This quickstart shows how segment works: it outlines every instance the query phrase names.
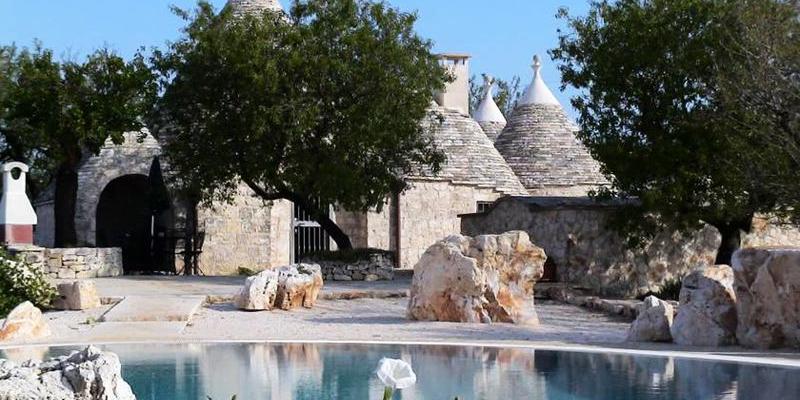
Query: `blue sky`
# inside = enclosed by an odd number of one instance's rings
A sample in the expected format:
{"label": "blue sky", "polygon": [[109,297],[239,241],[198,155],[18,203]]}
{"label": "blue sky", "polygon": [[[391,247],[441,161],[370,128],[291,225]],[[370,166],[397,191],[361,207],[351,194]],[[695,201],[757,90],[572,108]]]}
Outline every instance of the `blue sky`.
{"label": "blue sky", "polygon": [[[533,54],[538,53],[548,60],[545,52],[557,44],[557,29],[564,24],[554,17],[559,7],[567,6],[573,14],[585,14],[588,0],[388,0],[391,4],[405,11],[418,11],[420,18],[417,28],[419,33],[435,42],[435,50],[439,52],[466,52],[473,56],[472,73],[478,75],[485,72],[504,79],[519,75],[525,84],[531,81],[532,71],[530,67]],[[30,45],[36,38],[62,56],[76,58],[105,45],[126,56],[133,54],[140,46],[163,46],[165,42],[178,36],[182,22],[169,11],[169,4],[190,8],[197,1],[191,0],[0,0],[0,44]],[[544,79],[566,107],[570,93],[560,93],[560,77],[553,63],[548,61],[543,69]],[[211,0],[218,8],[224,6],[225,0]],[[282,0],[283,6],[288,6],[290,0]]]}

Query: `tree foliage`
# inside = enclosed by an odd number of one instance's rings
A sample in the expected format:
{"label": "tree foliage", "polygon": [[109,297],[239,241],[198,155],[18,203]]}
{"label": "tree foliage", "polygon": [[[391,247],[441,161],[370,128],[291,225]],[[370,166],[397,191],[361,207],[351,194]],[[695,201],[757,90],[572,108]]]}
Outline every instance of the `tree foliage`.
{"label": "tree foliage", "polygon": [[91,54],[82,62],[56,60],[52,52],[37,43],[32,49],[10,46],[0,47],[0,156],[4,161],[13,160],[25,162],[32,165],[38,179],[32,187],[40,189],[52,180],[55,184],[56,245],[75,245],[74,213],[77,190],[77,169],[85,153],[97,154],[108,137],[120,143],[123,131],[140,130],[143,126],[142,118],[151,108],[157,89],[151,70],[141,55],[128,62],[108,49],[101,49]]}
{"label": "tree foliage", "polygon": [[[754,98],[746,99],[741,86],[732,80],[743,78],[752,71],[752,61],[740,53],[757,50],[758,43],[747,43],[743,30],[764,24],[758,18],[744,17],[755,10],[754,5],[779,4],[776,0],[739,1],[735,0],[621,0],[617,1],[593,1],[586,17],[570,17],[564,9],[560,14],[568,21],[569,31],[560,33],[560,45],[550,53],[560,64],[564,84],[577,88],[581,94],[572,100],[579,114],[580,136],[613,184],[604,195],[639,198],[647,215],[657,215],[656,226],[694,227],[702,221],[718,227],[724,237],[718,261],[725,262],[739,243],[740,230],[749,230],[754,213],[796,210],[798,195],[788,195],[776,189],[796,181],[792,172],[797,170],[797,160],[771,148],[769,136],[774,134],[773,128],[757,119],[746,129],[734,121],[737,114],[754,117],[766,103]],[[784,17],[783,23],[775,28],[779,35],[786,35],[790,25]],[[781,83],[773,77],[763,77],[768,88]],[[791,99],[778,93],[781,104]],[[765,83],[749,79],[754,87]]]}
{"label": "tree foliage", "polygon": [[447,75],[431,51],[431,43],[414,33],[415,16],[378,3],[361,0],[311,0],[296,2],[288,14],[268,12],[258,15],[237,16],[227,8],[218,13],[207,2],[201,1],[195,11],[175,10],[186,22],[183,37],[153,59],[162,74],[164,94],[158,106],[160,124],[170,139],[167,146],[170,165],[179,175],[196,182],[204,200],[230,200],[242,181],[264,200],[288,199],[306,209],[337,242],[340,248],[350,248],[349,238],[325,214],[326,205],[336,204],[353,211],[382,206],[387,195],[403,189],[403,177],[417,165],[428,165],[437,170],[443,158],[419,123],[425,118],[436,118],[429,113],[432,92],[443,87]]}

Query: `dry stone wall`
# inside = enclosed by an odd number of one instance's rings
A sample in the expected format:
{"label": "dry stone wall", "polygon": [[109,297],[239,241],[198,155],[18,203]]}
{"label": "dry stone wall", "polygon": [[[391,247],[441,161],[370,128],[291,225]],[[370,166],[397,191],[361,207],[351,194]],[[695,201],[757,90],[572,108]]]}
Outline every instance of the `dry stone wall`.
{"label": "dry stone wall", "polygon": [[53,249],[29,246],[31,247],[9,248],[12,253],[16,254],[31,265],[44,271],[47,276],[54,279],[78,279],[121,276],[123,273],[122,252],[121,248],[81,248]]}
{"label": "dry stone wall", "polygon": [[713,265],[721,238],[716,229],[708,226],[697,232],[682,234],[675,232],[664,232],[639,249],[631,249],[623,238],[608,228],[607,223],[614,208],[596,205],[589,198],[511,198],[497,203],[493,209],[484,214],[464,215],[462,221],[462,233],[468,235],[495,234],[515,230],[525,230],[535,244],[544,248],[548,256],[556,264],[558,280],[587,287],[598,294],[631,297],[658,289],[666,280],[684,276],[696,268]]}
{"label": "dry stone wall", "polygon": [[394,279],[394,259],[390,252],[371,254],[363,259],[352,261],[345,261],[327,260],[311,257],[301,260],[305,263],[312,263],[320,266],[324,280],[329,281],[367,281],[390,280]]}

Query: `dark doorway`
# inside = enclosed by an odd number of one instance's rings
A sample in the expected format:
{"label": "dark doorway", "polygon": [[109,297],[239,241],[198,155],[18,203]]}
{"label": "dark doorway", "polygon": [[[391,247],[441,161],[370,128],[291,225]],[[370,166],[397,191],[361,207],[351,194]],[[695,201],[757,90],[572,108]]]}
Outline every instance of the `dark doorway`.
{"label": "dark doorway", "polygon": [[129,274],[163,272],[170,272],[163,260],[162,249],[168,247],[165,234],[171,214],[168,210],[154,215],[152,209],[151,186],[147,175],[126,175],[111,181],[102,192],[97,208],[96,223],[96,243],[98,247],[122,247],[124,273]]}
{"label": "dark doorway", "polygon": [[545,263],[544,268],[544,272],[543,277],[538,281],[543,282],[557,282],[557,265],[552,258],[548,257]]}

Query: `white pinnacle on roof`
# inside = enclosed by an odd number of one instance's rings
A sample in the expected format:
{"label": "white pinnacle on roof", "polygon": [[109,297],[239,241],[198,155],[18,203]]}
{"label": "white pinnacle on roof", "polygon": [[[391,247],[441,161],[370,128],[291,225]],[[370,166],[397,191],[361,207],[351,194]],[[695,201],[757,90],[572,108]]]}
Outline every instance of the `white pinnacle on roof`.
{"label": "white pinnacle on roof", "polygon": [[541,61],[539,56],[535,54],[533,61],[534,76],[533,81],[524,94],[519,104],[522,105],[536,104],[543,105],[561,105],[541,77]]}
{"label": "white pinnacle on roof", "polygon": [[473,117],[478,123],[489,122],[496,122],[504,124],[507,123],[506,119],[494,100],[492,92],[495,81],[490,75],[484,75],[483,98],[476,110]]}

